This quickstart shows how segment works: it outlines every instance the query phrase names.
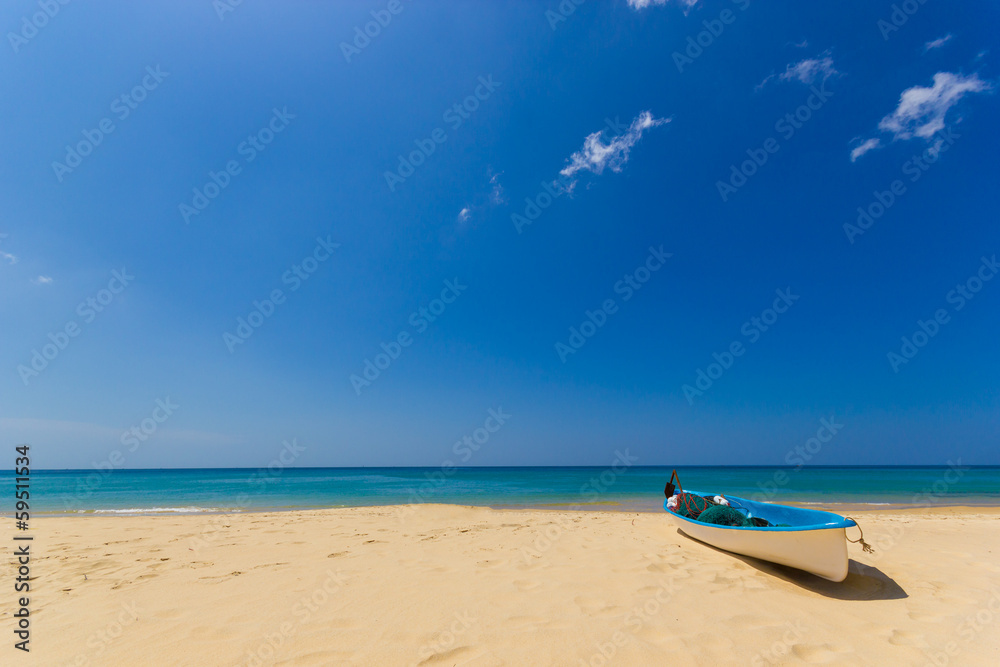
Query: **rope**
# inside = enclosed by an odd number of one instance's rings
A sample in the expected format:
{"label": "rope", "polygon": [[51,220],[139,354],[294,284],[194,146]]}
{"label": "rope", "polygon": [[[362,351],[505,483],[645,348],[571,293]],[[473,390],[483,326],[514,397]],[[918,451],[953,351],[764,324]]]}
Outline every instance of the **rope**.
{"label": "rope", "polygon": [[[707,510],[710,504],[706,499],[686,493],[682,493],[679,497],[679,504],[683,503],[684,507],[687,511],[690,518],[697,520],[704,511]],[[706,503],[704,508],[700,508],[696,506],[692,507],[692,498],[698,498]]]}
{"label": "rope", "polygon": [[859,528],[860,535],[857,540],[852,540],[848,537],[846,541],[853,543],[860,543],[863,549],[863,552],[874,553],[874,550],[872,546],[864,540],[863,535],[863,531],[858,523],[855,518],[849,517],[844,518],[854,521],[857,528]]}

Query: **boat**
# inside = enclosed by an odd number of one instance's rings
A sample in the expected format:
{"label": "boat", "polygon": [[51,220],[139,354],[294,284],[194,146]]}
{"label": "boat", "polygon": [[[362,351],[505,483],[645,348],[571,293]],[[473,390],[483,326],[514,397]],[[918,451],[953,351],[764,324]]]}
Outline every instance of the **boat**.
{"label": "boat", "polygon": [[[721,496],[732,507],[738,509],[765,526],[741,527],[705,523],[682,515],[669,506],[672,493],[668,493],[664,508],[677,527],[689,537],[726,551],[800,569],[834,582],[842,582],[848,575],[847,529],[858,525],[853,519],[830,512],[755,501],[728,495]],[[687,493],[710,499],[719,496],[688,490]],[[859,537],[861,544],[867,552],[871,548]]]}

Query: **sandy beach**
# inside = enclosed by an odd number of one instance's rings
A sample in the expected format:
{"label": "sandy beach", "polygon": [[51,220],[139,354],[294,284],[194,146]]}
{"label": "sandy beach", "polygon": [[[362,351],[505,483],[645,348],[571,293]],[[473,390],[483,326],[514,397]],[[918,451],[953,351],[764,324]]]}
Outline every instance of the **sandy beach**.
{"label": "sandy beach", "polygon": [[[1000,508],[949,508],[855,513],[876,553],[851,545],[849,579],[838,585],[790,569],[733,556],[687,538],[656,513],[507,510],[439,505],[423,505],[230,515],[44,518],[33,521],[31,601],[32,637],[30,657],[13,649],[10,637],[3,648],[3,664],[85,665],[722,665],[726,664],[991,665],[1000,659]],[[15,558],[4,558],[8,581],[16,576]],[[4,604],[4,626],[12,627],[11,606]],[[12,522],[4,522],[4,539],[11,543]]]}

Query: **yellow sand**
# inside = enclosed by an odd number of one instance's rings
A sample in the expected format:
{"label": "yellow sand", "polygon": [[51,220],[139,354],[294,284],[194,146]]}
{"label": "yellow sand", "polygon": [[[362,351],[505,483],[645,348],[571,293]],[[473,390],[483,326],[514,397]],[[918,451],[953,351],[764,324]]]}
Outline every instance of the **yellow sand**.
{"label": "yellow sand", "polygon": [[[33,518],[31,656],[12,649],[14,559],[4,557],[2,664],[71,665],[644,665],[731,664],[1000,665],[1000,510],[979,508],[873,512],[857,516],[877,551],[873,556],[850,544],[851,574],[839,585],[788,569],[730,555],[686,538],[657,513],[527,511],[429,505],[219,516]],[[11,546],[12,521],[4,520],[2,539]]]}

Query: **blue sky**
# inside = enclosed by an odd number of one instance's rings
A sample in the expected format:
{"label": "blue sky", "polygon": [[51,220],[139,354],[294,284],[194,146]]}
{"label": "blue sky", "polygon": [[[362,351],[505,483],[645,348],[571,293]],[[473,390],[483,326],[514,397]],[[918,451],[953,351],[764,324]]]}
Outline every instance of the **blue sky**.
{"label": "blue sky", "polygon": [[[991,260],[1000,248],[996,203],[998,10],[993,2],[911,4],[894,14],[893,3],[633,2],[244,2],[236,6],[203,0],[118,7],[12,1],[2,9],[0,235],[0,431],[5,442],[31,442],[36,467],[90,467],[118,451],[124,467],[258,466],[274,458],[288,439],[305,446],[299,465],[441,465],[461,439],[486,426],[496,429],[468,465],[606,465],[626,446],[641,464],[778,464],[829,421],[842,425],[811,464],[999,464],[1000,281]],[[499,427],[488,411],[510,414]]]}

